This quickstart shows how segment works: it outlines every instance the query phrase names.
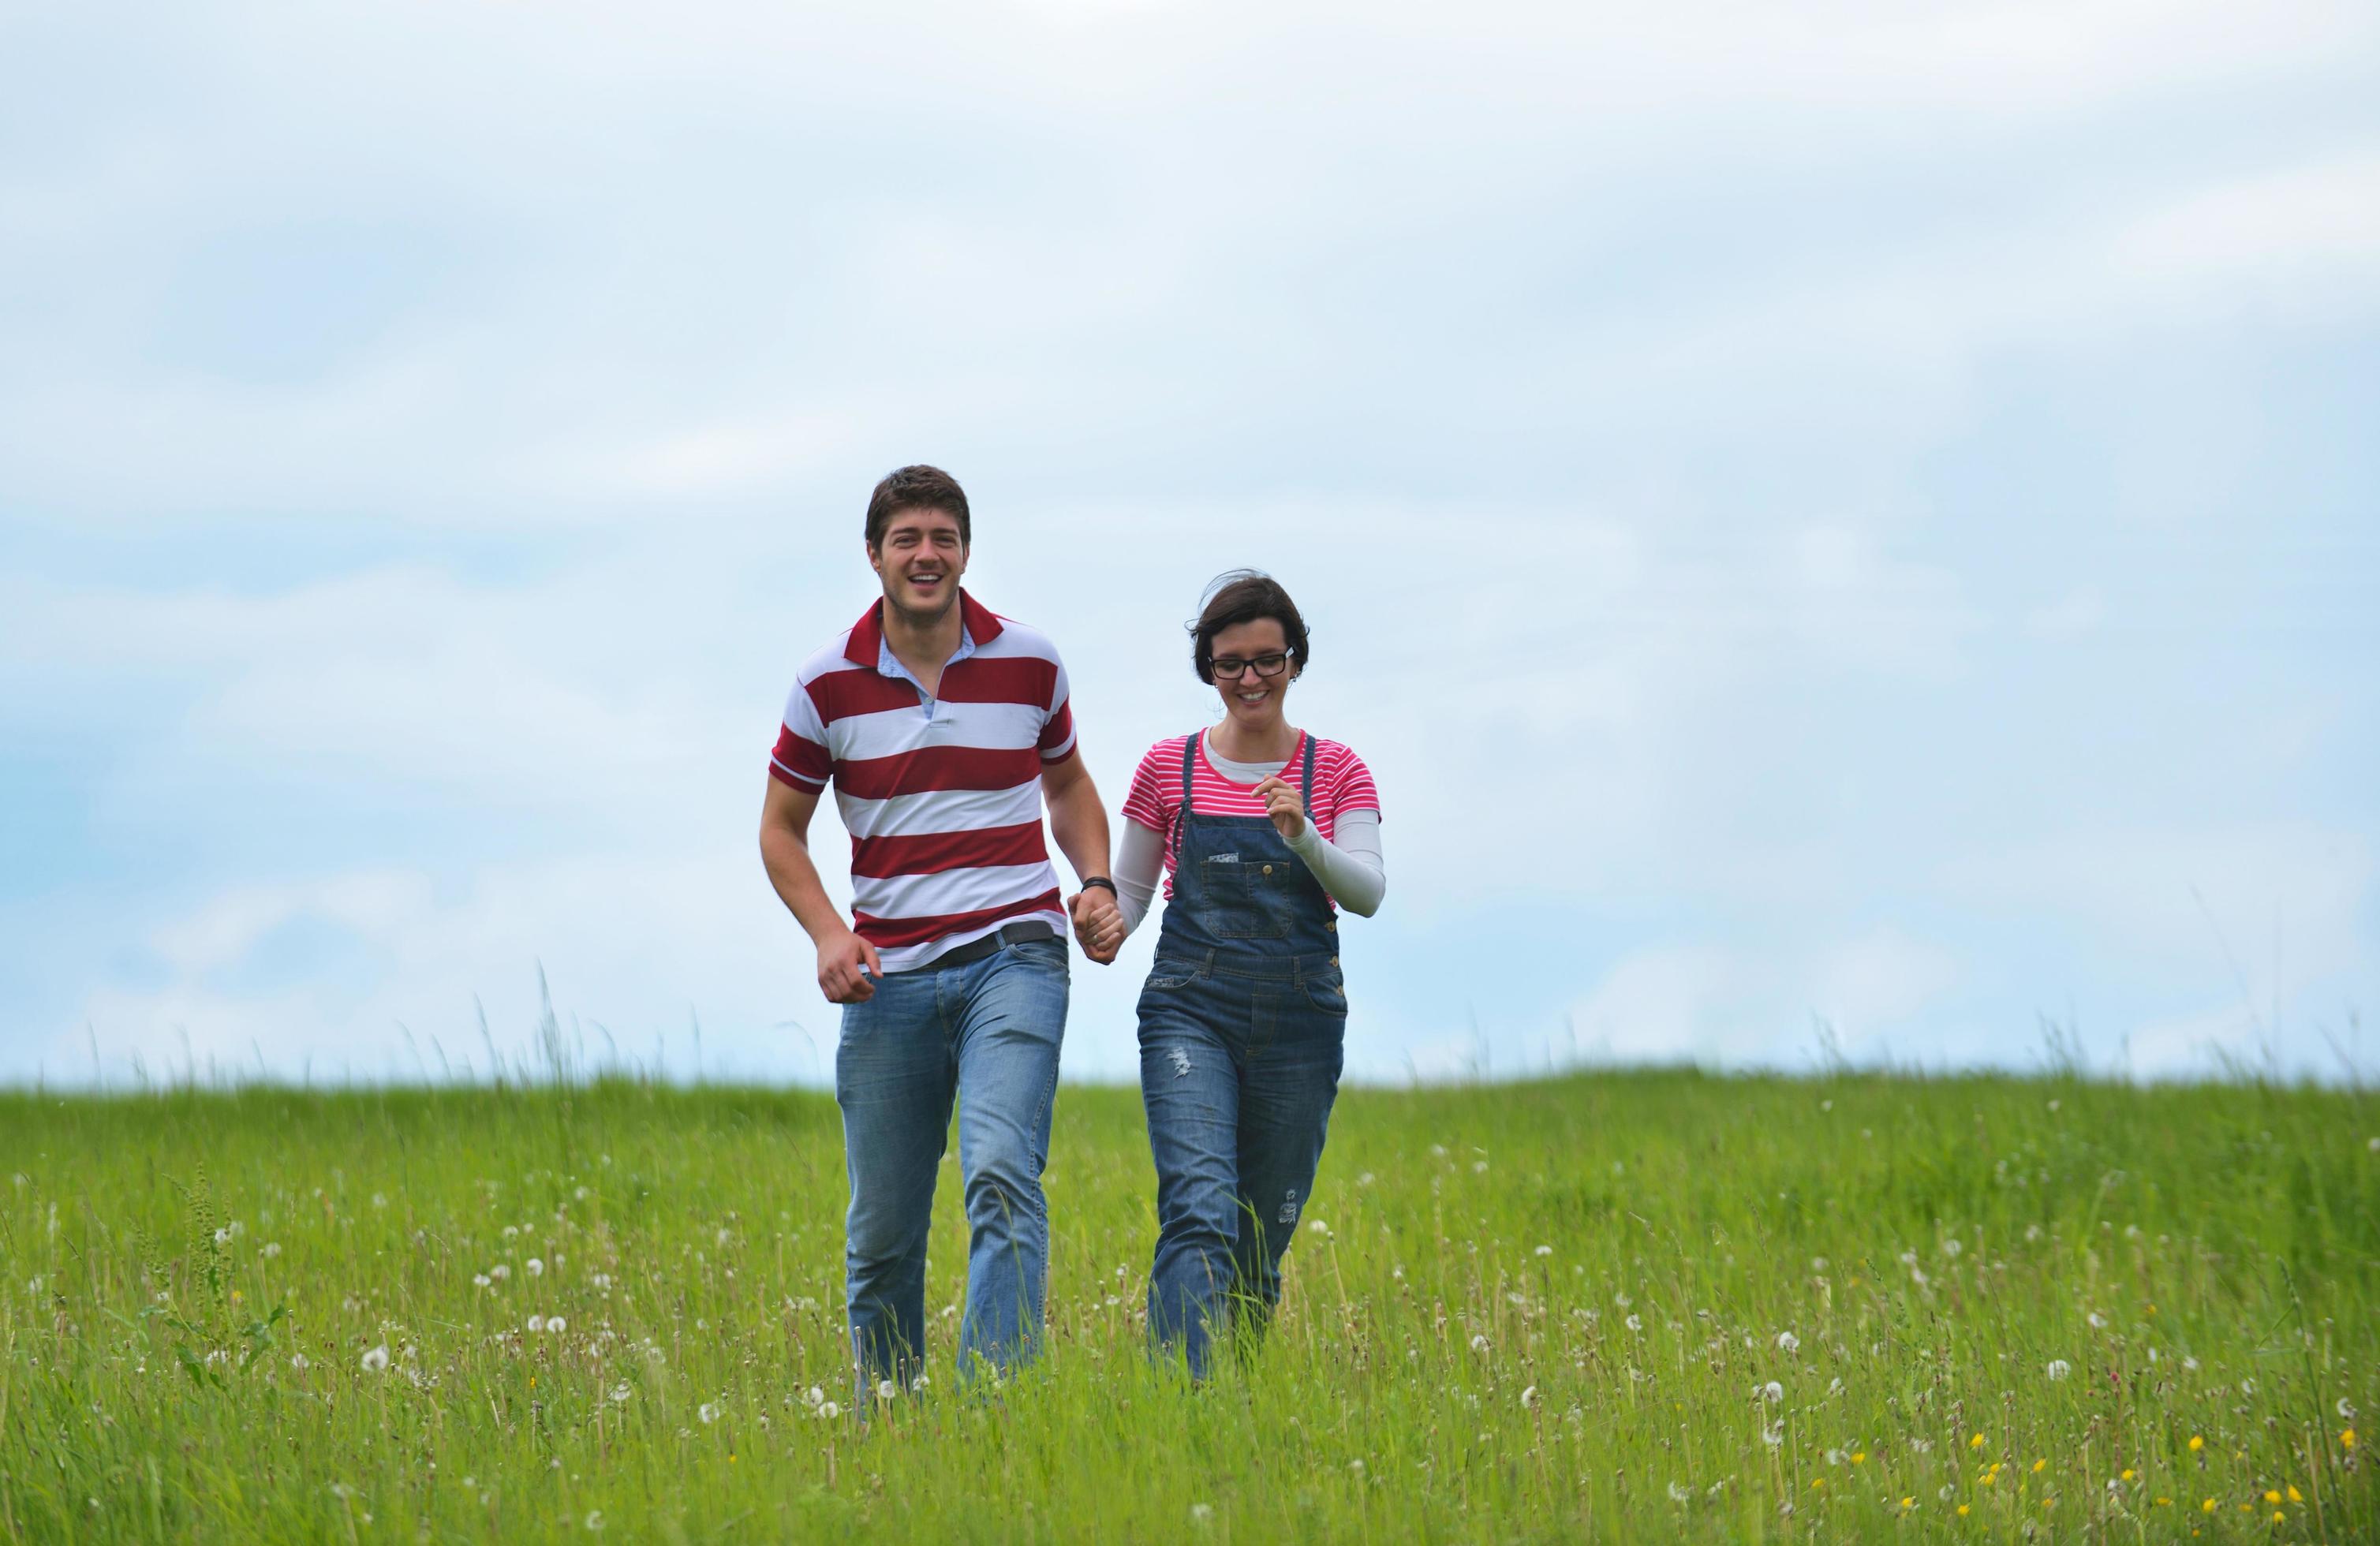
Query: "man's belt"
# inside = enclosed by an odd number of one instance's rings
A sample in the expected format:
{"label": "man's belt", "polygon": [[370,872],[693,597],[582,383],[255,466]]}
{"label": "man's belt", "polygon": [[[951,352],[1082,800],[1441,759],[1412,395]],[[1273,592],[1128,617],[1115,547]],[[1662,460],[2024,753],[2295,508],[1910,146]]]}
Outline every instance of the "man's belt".
{"label": "man's belt", "polygon": [[1026,921],[1007,924],[993,932],[952,948],[917,966],[894,974],[905,974],[908,972],[937,970],[965,964],[994,953],[1008,944],[1058,937],[1058,931],[1045,922]]}

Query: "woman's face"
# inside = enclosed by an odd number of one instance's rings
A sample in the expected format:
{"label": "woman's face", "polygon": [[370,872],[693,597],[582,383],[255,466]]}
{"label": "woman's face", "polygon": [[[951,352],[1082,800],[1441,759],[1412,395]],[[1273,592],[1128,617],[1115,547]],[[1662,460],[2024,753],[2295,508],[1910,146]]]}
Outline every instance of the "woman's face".
{"label": "woman's face", "polygon": [[1277,619],[1261,618],[1220,629],[1212,638],[1209,650],[1214,662],[1213,682],[1222,702],[1226,718],[1236,721],[1243,731],[1263,732],[1281,724],[1285,699],[1295,671],[1288,657],[1284,629]]}

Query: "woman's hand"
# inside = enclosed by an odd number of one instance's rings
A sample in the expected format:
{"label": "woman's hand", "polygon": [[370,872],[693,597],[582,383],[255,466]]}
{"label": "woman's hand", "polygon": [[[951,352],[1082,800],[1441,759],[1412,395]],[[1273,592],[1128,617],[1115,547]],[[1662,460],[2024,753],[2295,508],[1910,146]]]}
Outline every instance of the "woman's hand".
{"label": "woman's hand", "polygon": [[1302,799],[1297,790],[1278,774],[1267,778],[1257,785],[1255,793],[1266,803],[1267,814],[1284,841],[1293,843],[1303,839],[1306,827]]}

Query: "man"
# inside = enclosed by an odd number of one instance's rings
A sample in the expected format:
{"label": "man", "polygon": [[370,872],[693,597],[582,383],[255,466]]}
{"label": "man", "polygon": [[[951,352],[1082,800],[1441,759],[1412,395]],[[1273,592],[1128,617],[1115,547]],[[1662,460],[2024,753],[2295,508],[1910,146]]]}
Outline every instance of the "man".
{"label": "man", "polygon": [[[802,666],[783,716],[763,809],[759,846],[772,886],[817,946],[817,980],[828,1001],[844,1006],[835,1070],[851,1187],[846,1245],[847,1304],[862,1393],[888,1378],[907,1389],[922,1368],[926,1251],[932,1199],[954,1095],[958,1097],[960,1159],[971,1244],[959,1363],[1004,1371],[1031,1355],[1040,1338],[1049,1235],[1041,1185],[1068,995],[1067,922],[1093,960],[1111,962],[1125,933],[1108,874],[1109,832],[1099,797],[1077,749],[1065,669],[1045,635],[984,608],[960,587],[972,541],[967,499],[948,473],[918,465],[896,470],[876,486],[865,520],[866,551],[881,582],[882,599]],[[827,898],[808,848],[808,824],[829,780],[852,839],[853,918],[848,926]],[[1050,830],[1082,884],[1063,911],[1040,828],[1046,799]]]}

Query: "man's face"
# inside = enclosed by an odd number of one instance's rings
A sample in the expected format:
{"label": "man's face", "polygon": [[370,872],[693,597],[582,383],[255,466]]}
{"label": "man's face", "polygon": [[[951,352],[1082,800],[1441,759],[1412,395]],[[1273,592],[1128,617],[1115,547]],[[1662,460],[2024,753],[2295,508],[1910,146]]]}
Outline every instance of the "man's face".
{"label": "man's face", "polygon": [[932,509],[905,509],[895,513],[887,524],[878,546],[870,550],[870,561],[880,575],[885,598],[896,609],[914,615],[939,616],[954,604],[968,556],[956,519],[947,512]]}

